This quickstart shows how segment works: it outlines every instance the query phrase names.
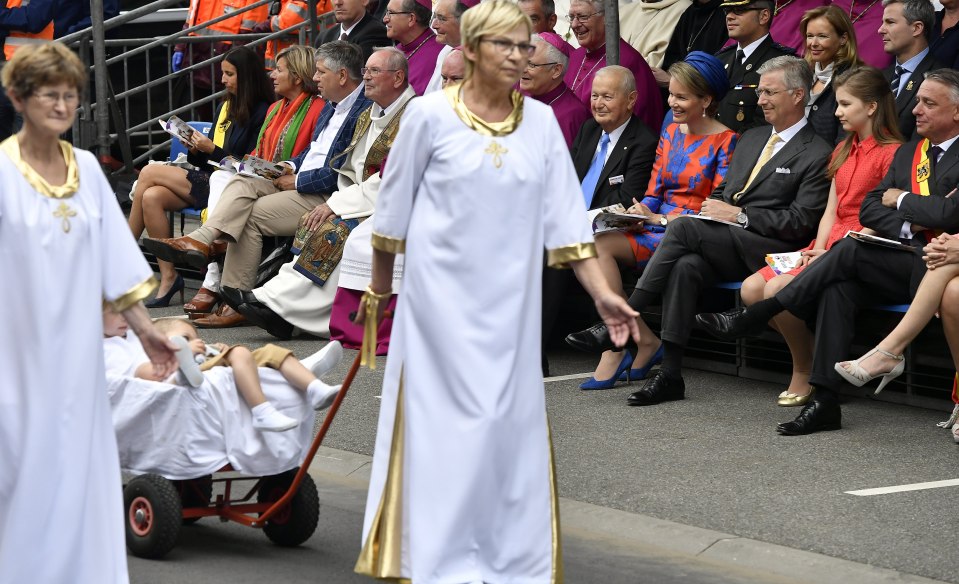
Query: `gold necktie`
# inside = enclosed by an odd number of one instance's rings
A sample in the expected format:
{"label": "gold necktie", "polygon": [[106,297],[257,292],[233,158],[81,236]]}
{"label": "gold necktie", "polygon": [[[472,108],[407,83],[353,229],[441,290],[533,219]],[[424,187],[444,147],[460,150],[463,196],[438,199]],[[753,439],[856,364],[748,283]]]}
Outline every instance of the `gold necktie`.
{"label": "gold necktie", "polygon": [[782,140],[775,132],[773,132],[759,158],[742,190],[733,196],[733,203],[737,203],[742,194],[746,191],[765,164],[770,160],[773,155],[775,145]]}

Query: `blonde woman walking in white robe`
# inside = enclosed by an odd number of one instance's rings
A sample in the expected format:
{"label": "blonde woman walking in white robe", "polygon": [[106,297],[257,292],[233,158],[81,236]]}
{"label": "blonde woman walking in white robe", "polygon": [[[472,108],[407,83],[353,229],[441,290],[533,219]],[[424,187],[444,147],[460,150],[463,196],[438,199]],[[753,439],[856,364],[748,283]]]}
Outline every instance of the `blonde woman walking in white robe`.
{"label": "blonde woman walking in white robe", "polygon": [[462,33],[467,72],[464,82],[414,100],[406,110],[385,172],[373,225],[373,275],[357,320],[374,318],[389,297],[394,255],[405,251],[404,279],[393,324],[358,572],[383,579],[408,579],[415,583],[553,583],[562,581],[557,497],[540,364],[541,278],[544,247],[551,265],[571,265],[622,345],[636,331],[632,310],[608,288],[600,273],[581,191],[561,131],[549,107],[512,91],[531,54],[529,20],[512,1],[491,0],[468,10],[462,18]]}

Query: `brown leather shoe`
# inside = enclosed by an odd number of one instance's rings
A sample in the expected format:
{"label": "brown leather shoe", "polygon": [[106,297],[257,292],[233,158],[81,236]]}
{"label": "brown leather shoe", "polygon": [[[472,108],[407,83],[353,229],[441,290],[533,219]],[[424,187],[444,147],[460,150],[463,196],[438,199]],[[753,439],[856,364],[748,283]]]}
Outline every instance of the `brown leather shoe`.
{"label": "brown leather shoe", "polygon": [[182,307],[187,314],[207,314],[211,313],[219,302],[219,295],[202,286],[193,298]]}
{"label": "brown leather shoe", "polygon": [[177,238],[154,239],[148,238],[143,240],[143,246],[159,259],[181,265],[185,264],[198,269],[202,269],[209,263],[210,249],[208,245],[187,236]]}
{"label": "brown leather shoe", "polygon": [[217,312],[205,317],[194,320],[193,323],[200,328],[227,328],[239,326],[247,326],[250,324],[244,316],[225,305],[221,305]]}
{"label": "brown leather shoe", "polygon": [[209,255],[211,259],[215,260],[223,257],[226,255],[228,243],[222,240],[215,240],[209,247]]}

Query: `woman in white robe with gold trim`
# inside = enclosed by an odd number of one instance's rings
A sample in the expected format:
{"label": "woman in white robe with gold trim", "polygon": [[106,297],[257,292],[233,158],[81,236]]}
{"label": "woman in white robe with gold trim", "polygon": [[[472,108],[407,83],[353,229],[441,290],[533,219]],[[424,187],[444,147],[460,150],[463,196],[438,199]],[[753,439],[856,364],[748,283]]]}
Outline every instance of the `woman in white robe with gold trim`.
{"label": "woman in white robe with gold trim", "polygon": [[58,43],[22,46],[2,70],[2,83],[25,124],[20,132],[0,144],[0,174],[3,184],[0,200],[0,270],[6,282],[0,289],[0,322],[4,323],[0,367],[5,378],[0,385],[0,584],[35,582],[93,584],[112,584],[128,582],[120,475],[116,443],[107,399],[102,348],[102,301],[111,302],[139,333],[159,375],[169,375],[176,367],[172,344],[155,331],[141,302],[157,286],[94,156],[57,139],[73,124],[79,93],[86,85],[86,69],[73,53]]}
{"label": "woman in white robe with gold trim", "polygon": [[551,265],[570,264],[623,344],[632,331],[632,310],[607,287],[596,263],[591,231],[578,181],[561,132],[550,108],[512,91],[530,56],[530,22],[513,2],[491,0],[466,11],[461,24],[467,71],[464,83],[414,100],[406,111],[384,175],[374,219],[372,281],[361,306],[369,327],[389,296],[394,254],[405,252],[404,279],[395,314],[383,392],[358,572],[387,580],[420,583],[553,583],[562,581],[557,500],[540,363],[541,278],[544,247]]}

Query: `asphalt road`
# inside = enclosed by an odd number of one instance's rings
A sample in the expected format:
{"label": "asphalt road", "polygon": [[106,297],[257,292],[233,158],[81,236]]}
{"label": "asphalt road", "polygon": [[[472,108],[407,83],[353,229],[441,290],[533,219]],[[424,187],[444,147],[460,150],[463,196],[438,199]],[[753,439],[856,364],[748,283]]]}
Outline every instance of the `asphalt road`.
{"label": "asphalt road", "polygon": [[[626,408],[625,397],[632,389],[624,384],[608,391],[581,392],[578,379],[561,378],[590,371],[590,357],[559,351],[550,354],[553,379],[546,382],[547,401],[556,449],[560,494],[568,499],[657,520],[663,520],[801,552],[811,552],[870,566],[959,583],[959,556],[955,537],[959,524],[950,506],[959,491],[956,485],[868,496],[851,495],[848,491],[959,478],[959,447],[935,424],[949,413],[853,398],[844,405],[844,430],[805,437],[781,437],[774,432],[775,423],[792,418],[797,412],[775,406],[778,385],[692,370],[686,371],[687,400],[649,408]],[[326,498],[321,531],[300,550],[277,550],[260,534],[231,525],[200,525],[184,532],[184,542],[166,562],[132,562],[134,582],[253,581],[259,562],[271,564],[265,574],[284,574],[280,581],[353,582],[350,571],[358,549],[360,509],[332,496]],[[615,536],[567,533],[567,582],[696,582],[764,582],[750,564],[740,566],[746,573],[713,572],[698,563],[701,554],[670,556],[677,546],[649,547]],[[351,389],[324,445],[352,453],[372,454],[382,370],[361,372]],[[274,340],[262,330],[245,327],[203,332],[207,339],[255,346]],[[303,337],[284,344],[303,357],[323,346],[324,341]],[[884,577],[836,575],[843,582],[904,581],[886,572]],[[220,580],[206,566],[230,568],[231,580]],[[329,381],[343,378],[349,365],[345,361],[327,377]],[[154,310],[155,315],[179,313],[173,308]],[[210,574],[208,580],[194,578],[193,573]],[[797,566],[796,577],[806,579]]]}

